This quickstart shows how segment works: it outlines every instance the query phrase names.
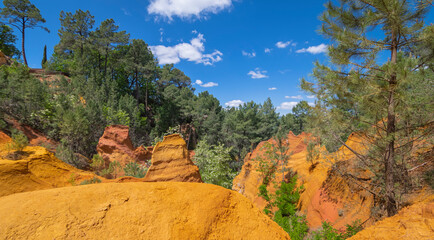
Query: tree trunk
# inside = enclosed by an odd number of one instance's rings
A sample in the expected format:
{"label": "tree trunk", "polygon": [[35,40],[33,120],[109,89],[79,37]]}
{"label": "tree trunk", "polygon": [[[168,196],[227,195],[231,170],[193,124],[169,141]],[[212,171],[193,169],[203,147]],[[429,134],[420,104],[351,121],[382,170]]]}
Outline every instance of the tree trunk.
{"label": "tree trunk", "polygon": [[[395,104],[394,93],[397,82],[396,73],[393,73],[389,81],[389,85],[388,110],[386,135],[388,140],[388,144],[386,148],[386,152],[384,156],[385,174],[385,181],[386,203],[386,207],[387,213],[389,217],[395,215],[397,212],[394,189],[394,170],[395,152],[394,145],[395,141],[394,137],[396,130],[396,125]],[[395,64],[397,60],[397,36],[392,32],[391,62]]]}
{"label": "tree trunk", "polygon": [[28,65],[25,52],[25,20],[23,17],[22,21],[23,19],[22,26],[22,50],[23,60],[26,66],[28,66]]}
{"label": "tree trunk", "polygon": [[146,77],[145,82],[145,86],[146,84],[145,89],[145,111],[147,114],[148,110],[148,80]]}

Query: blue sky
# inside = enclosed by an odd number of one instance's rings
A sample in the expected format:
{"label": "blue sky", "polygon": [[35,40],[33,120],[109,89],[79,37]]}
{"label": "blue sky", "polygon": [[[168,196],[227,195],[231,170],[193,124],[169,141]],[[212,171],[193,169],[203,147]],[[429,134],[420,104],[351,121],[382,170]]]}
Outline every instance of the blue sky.
{"label": "blue sky", "polygon": [[[47,20],[46,26],[51,32],[47,33],[39,29],[31,29],[27,31],[26,51],[30,67],[39,68],[45,43],[50,55],[59,40],[57,32],[60,27],[59,17],[60,11],[73,12],[79,9],[88,10],[95,16],[95,28],[106,18],[113,18],[121,30],[125,30],[131,34],[131,38],[139,38],[145,41],[162,63],[173,63],[195,82],[196,93],[206,90],[218,98],[223,106],[233,106],[243,102],[254,101],[262,104],[269,96],[280,113],[289,113],[295,103],[304,100],[314,103],[314,99],[302,92],[298,85],[301,77],[309,77],[315,60],[327,62],[325,50],[329,42],[316,32],[322,23],[317,19],[324,9],[323,5],[325,1],[313,0],[296,1],[280,0],[271,1],[255,0],[88,0],[61,1],[45,0],[31,0],[41,11],[42,16]],[[429,19],[433,20],[431,12]]]}

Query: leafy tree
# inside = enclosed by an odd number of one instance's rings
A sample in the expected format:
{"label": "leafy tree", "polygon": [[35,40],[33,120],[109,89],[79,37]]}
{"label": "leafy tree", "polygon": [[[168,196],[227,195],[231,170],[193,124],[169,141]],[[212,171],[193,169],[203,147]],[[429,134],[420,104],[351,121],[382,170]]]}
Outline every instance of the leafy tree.
{"label": "leafy tree", "polygon": [[6,25],[0,25],[0,50],[6,55],[12,57],[19,57],[20,53],[20,51],[15,47],[15,43],[17,39],[15,35],[13,34],[12,30],[13,29]]}
{"label": "leafy tree", "polygon": [[129,36],[125,31],[118,31],[119,27],[115,23],[114,19],[105,19],[95,31],[91,33],[90,39],[94,56],[94,61],[93,63],[97,71],[94,72],[94,77],[100,81],[106,78],[108,73],[109,67],[109,60],[113,50],[116,46],[128,44]]}
{"label": "leafy tree", "polygon": [[[388,216],[393,216],[401,205],[396,195],[405,193],[409,188],[410,181],[407,166],[415,139],[432,139],[433,102],[427,98],[433,95],[432,62],[432,49],[426,48],[432,41],[432,31],[424,31],[424,17],[428,11],[431,1],[377,0],[340,0],[337,5],[330,1],[326,6],[326,10],[321,17],[322,23],[321,33],[330,39],[333,43],[328,49],[331,66],[316,63],[313,75],[315,82],[302,81],[302,88],[316,95],[318,100],[312,114],[314,130],[326,145],[342,145],[349,133],[362,131],[366,140],[370,144],[368,152],[361,152],[347,146],[357,157],[362,165],[375,175],[371,182],[378,191],[372,191],[382,201]],[[389,58],[382,62],[378,60],[387,54]]]}
{"label": "leafy tree", "polygon": [[260,107],[259,113],[260,117],[259,124],[258,135],[264,137],[270,137],[276,134],[276,133],[278,129],[278,112],[277,114],[270,98],[267,98],[267,99]]}
{"label": "leafy tree", "polygon": [[12,141],[9,146],[10,149],[15,151],[19,153],[22,153],[24,148],[28,146],[29,144],[28,138],[20,131],[13,131],[12,134],[11,139],[12,137]]}
{"label": "leafy tree", "polygon": [[173,64],[165,64],[162,69],[161,67],[160,76],[158,82],[162,87],[167,86],[171,84],[179,88],[186,87],[191,87],[191,79],[187,76],[180,70],[176,68],[175,69]]}
{"label": "leafy tree", "polygon": [[230,154],[231,149],[225,148],[222,144],[218,145],[211,146],[205,141],[201,141],[195,150],[195,154],[193,160],[199,168],[201,176],[204,182],[213,184],[221,186],[226,188],[231,189],[232,185],[233,178],[236,176],[237,172],[231,168],[230,163],[233,161]]}
{"label": "leafy tree", "polygon": [[90,63],[89,58],[85,56],[85,51],[89,51],[90,35],[95,22],[94,18],[89,11],[85,12],[79,9],[74,14],[67,12],[61,11],[60,16],[60,22],[61,26],[58,32],[61,41],[55,46],[54,51],[50,65],[52,69],[64,72],[85,75],[89,75],[89,70],[85,66]]}
{"label": "leafy tree", "polygon": [[48,29],[39,24],[47,22],[41,15],[39,9],[33,4],[28,0],[4,0],[3,2],[4,8],[1,9],[0,14],[1,17],[8,20],[8,24],[17,28],[21,32],[22,36],[22,52],[24,63],[28,66],[25,51],[25,30],[29,28],[32,29],[36,27],[39,27],[48,32]]}
{"label": "leafy tree", "polygon": [[128,72],[129,86],[130,89],[134,89],[134,94],[138,102],[142,99],[140,95],[141,91],[144,85],[145,91],[144,101],[145,105],[145,109],[149,109],[148,102],[149,96],[149,92],[156,79],[157,71],[157,64],[154,58],[152,53],[149,49],[147,44],[143,40],[139,39],[133,39],[131,43],[128,47],[128,51],[124,60],[125,64],[125,70]]}
{"label": "leafy tree", "polygon": [[200,140],[206,141],[210,145],[217,145],[222,139],[221,129],[224,116],[223,108],[221,106],[219,100],[212,95],[207,91],[199,93],[197,98],[194,103],[193,118],[193,124],[196,128],[196,131],[198,135]]}
{"label": "leafy tree", "polygon": [[295,119],[295,123],[297,127],[293,134],[296,134],[297,135],[301,133],[305,130],[308,116],[309,116],[309,112],[311,108],[307,102],[305,101],[300,101],[292,110]]}

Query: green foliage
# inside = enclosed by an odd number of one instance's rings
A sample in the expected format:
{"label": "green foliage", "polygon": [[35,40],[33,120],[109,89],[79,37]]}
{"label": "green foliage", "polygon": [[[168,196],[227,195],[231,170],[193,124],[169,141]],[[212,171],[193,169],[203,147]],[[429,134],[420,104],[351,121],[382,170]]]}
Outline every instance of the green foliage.
{"label": "green foliage", "polygon": [[433,189],[434,189],[434,170],[430,170],[425,173],[423,177],[426,183]]}
{"label": "green foliage", "polygon": [[99,178],[95,177],[94,178],[82,181],[80,184],[80,185],[84,185],[93,184],[101,183],[101,180]]}
{"label": "green foliage", "polygon": [[315,164],[319,157],[320,152],[318,144],[316,141],[309,141],[307,145],[307,151],[306,160],[311,163],[312,167]]}
{"label": "green foliage", "polygon": [[56,157],[64,162],[76,167],[76,158],[72,150],[63,144],[60,144],[56,149]]}
{"label": "green foliage", "polygon": [[28,0],[3,0],[4,9],[3,7],[0,12],[0,17],[8,20],[8,24],[17,28],[22,34],[22,44],[23,48],[22,50],[24,63],[27,65],[27,63],[24,46],[25,38],[25,32],[26,28],[32,28],[39,27],[49,32],[47,28],[41,26],[40,23],[45,23],[45,19],[41,16],[40,11],[37,7]]}
{"label": "green foliage", "polygon": [[116,161],[112,161],[114,162],[110,162],[109,166],[107,168],[103,168],[99,174],[99,175],[104,177],[107,178],[116,178],[117,176],[117,172],[122,168],[120,163]]}
{"label": "green foliage", "polygon": [[16,131],[18,130],[14,131],[13,131],[11,136],[12,140],[12,143],[9,144],[8,148],[13,151],[20,152],[22,152],[24,148],[28,146],[30,144],[26,135],[20,131]]}
{"label": "green foliage", "polygon": [[166,132],[161,135],[162,136],[156,137],[155,137],[152,143],[154,146],[158,143],[163,141],[165,135],[166,136],[174,134],[179,134],[182,138],[183,136],[180,131],[180,126],[176,126],[174,127],[169,127]]}
{"label": "green foliage", "polygon": [[131,121],[129,116],[127,112],[121,109],[117,110],[117,111],[112,109],[111,107],[105,106],[107,107],[103,107],[103,116],[105,117],[107,124],[107,126],[112,125],[116,125],[116,124],[120,125],[124,125],[129,126]]}
{"label": "green foliage", "polygon": [[103,158],[98,154],[94,154],[92,158],[92,162],[91,165],[92,169],[99,175],[100,175],[100,173],[105,167],[105,162]]}
{"label": "green foliage", "polygon": [[[278,225],[283,226],[283,227],[289,234],[292,240],[303,240],[307,234],[309,229],[307,221],[305,216],[303,215],[297,216],[299,215],[293,215],[286,218],[281,218],[284,222]],[[281,220],[277,218],[276,222],[281,222]]]}
{"label": "green foliage", "polygon": [[137,178],[141,178],[145,177],[148,169],[139,165],[138,163],[134,162],[129,162],[131,163],[127,163],[123,170],[124,170],[125,174],[125,176],[131,176]]}
{"label": "green foliage", "polygon": [[330,223],[326,222],[322,222],[322,229],[312,233],[312,240],[343,240],[349,238],[353,236],[358,232],[362,230],[362,228],[360,225],[360,220],[357,220],[351,224],[346,226],[346,231],[342,232],[340,232],[332,227]]}
{"label": "green foliage", "polygon": [[199,168],[202,179],[204,182],[213,184],[221,186],[226,188],[231,189],[233,179],[238,172],[231,168],[231,163],[233,160],[230,154],[231,148],[226,148],[221,144],[212,146],[205,141],[201,141],[197,146],[193,160]]}
{"label": "green foliage", "polygon": [[21,54],[19,50],[15,47],[15,45],[17,38],[13,33],[12,28],[6,25],[1,25],[0,23],[0,49],[6,56],[13,57],[17,57]]}
{"label": "green foliage", "polygon": [[[302,79],[301,88],[317,97],[316,105],[310,112],[311,116],[309,119],[311,130],[331,152],[338,149],[352,132],[363,132],[368,151],[356,151],[361,168],[371,171],[374,175],[368,186],[365,181],[358,183],[365,187],[382,186],[372,191],[382,201],[382,207],[388,216],[393,216],[402,205],[401,196],[411,190],[412,179],[408,177],[407,171],[414,139],[431,141],[433,132],[432,124],[434,105],[431,99],[433,94],[433,47],[434,26],[425,26],[424,19],[432,2],[427,0],[417,1],[392,0],[376,1],[354,1],[340,0],[336,2],[331,1],[326,4],[326,10],[320,17],[323,23],[320,32],[332,41],[329,47],[327,64],[316,63],[313,72],[313,80]],[[380,60],[385,54],[389,55],[386,62]]]}

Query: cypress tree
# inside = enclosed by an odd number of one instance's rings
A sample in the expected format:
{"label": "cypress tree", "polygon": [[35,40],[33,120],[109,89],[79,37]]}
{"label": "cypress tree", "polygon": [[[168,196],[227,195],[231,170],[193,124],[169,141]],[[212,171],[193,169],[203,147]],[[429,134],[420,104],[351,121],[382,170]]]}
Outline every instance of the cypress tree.
{"label": "cypress tree", "polygon": [[45,65],[47,61],[47,48],[45,44],[43,54],[43,58],[41,64],[42,68],[45,69]]}

